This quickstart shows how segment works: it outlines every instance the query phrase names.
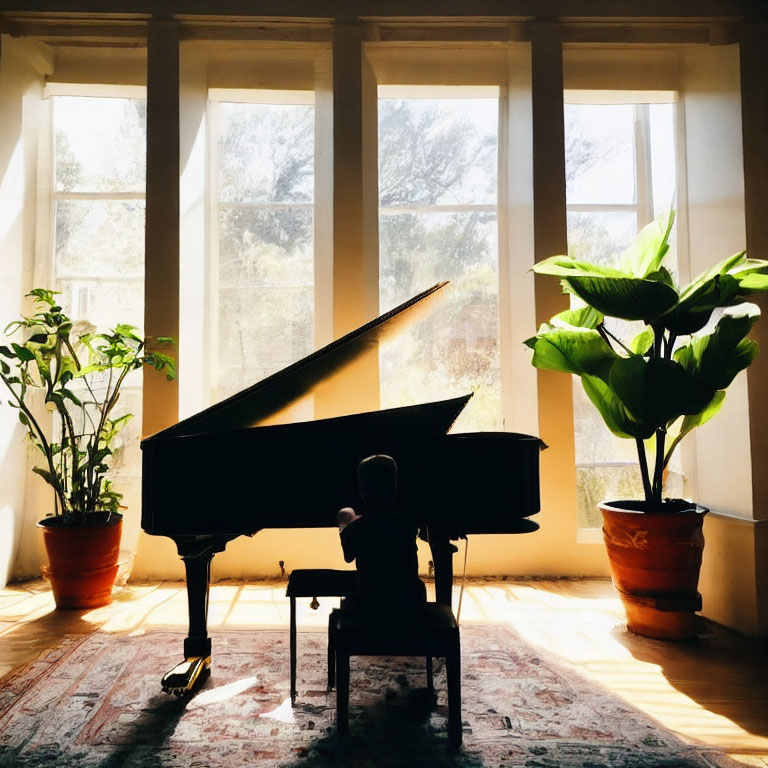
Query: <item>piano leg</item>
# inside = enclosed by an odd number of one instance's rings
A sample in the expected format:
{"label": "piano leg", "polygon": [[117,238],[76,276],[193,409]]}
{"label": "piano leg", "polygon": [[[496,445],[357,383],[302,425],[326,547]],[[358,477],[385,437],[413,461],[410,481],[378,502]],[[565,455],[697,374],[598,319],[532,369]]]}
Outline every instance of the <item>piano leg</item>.
{"label": "piano leg", "polygon": [[215,553],[224,550],[226,543],[234,537],[211,537],[203,540],[175,539],[179,553],[185,565],[188,603],[189,626],[188,635],[184,642],[184,660],[164,675],[161,682],[163,691],[179,696],[192,693],[203,684],[210,674],[211,654],[211,641],[207,631],[207,619],[211,562]]}
{"label": "piano leg", "polygon": [[434,566],[435,589],[437,602],[452,607],[453,567],[453,554],[458,551],[456,546],[452,544],[446,530],[439,528],[429,527],[427,537],[432,555]]}

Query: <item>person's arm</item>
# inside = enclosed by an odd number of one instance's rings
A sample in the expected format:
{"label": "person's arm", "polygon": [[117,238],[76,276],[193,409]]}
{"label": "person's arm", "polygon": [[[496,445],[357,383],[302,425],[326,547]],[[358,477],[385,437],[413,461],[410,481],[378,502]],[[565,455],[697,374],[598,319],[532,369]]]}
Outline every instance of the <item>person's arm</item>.
{"label": "person's arm", "polygon": [[361,534],[360,520],[363,516],[354,515],[354,517],[342,527],[340,522],[340,538],[344,556],[345,562],[351,562],[356,559],[359,548],[359,542]]}
{"label": "person's arm", "polygon": [[346,526],[358,519],[360,516],[356,514],[353,508],[345,507],[338,512],[337,519],[338,525],[340,532],[344,530]]}

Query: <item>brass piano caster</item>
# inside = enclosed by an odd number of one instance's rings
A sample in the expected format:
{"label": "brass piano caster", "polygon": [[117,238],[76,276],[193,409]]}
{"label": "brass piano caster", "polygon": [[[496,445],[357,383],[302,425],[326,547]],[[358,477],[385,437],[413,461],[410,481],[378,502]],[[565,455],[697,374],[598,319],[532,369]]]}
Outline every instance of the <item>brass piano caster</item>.
{"label": "brass piano caster", "polygon": [[203,684],[210,674],[211,656],[206,657],[189,657],[177,665],[163,676],[161,683],[163,692],[179,696],[191,695],[197,688]]}

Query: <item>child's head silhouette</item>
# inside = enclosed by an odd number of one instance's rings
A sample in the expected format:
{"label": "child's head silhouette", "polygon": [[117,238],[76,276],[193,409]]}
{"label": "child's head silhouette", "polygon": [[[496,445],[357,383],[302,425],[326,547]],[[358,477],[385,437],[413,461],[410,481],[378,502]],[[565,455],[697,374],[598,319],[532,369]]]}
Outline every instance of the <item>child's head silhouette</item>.
{"label": "child's head silhouette", "polygon": [[380,454],[367,457],[360,462],[357,468],[358,483],[361,496],[368,504],[379,505],[387,505],[393,502],[397,493],[397,483],[398,469],[395,461],[391,456]]}

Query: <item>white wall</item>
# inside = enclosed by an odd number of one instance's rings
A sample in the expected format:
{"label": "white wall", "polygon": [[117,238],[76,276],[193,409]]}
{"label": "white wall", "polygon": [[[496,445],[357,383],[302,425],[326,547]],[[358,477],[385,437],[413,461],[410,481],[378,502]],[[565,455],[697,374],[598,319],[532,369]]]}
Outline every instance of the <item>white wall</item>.
{"label": "white wall", "polygon": [[[680,56],[680,70],[683,104],[688,210],[687,225],[692,277],[746,246],[739,48],[735,45],[694,48]],[[751,635],[760,634],[759,571],[756,567],[759,533],[753,507],[751,446],[746,374],[741,373],[728,390],[723,410],[710,422],[696,432],[691,451],[696,467],[690,495],[712,511],[705,520],[704,531],[706,541],[699,587],[703,598],[703,613],[707,617]]]}
{"label": "white wall", "polygon": [[[35,233],[35,200],[38,144],[37,131],[44,73],[50,71],[51,61],[45,47],[33,42],[14,39],[4,35],[0,39],[0,344],[8,343],[1,330],[24,309],[24,293],[32,287],[32,273]],[[24,431],[18,421],[17,413],[6,404],[8,399],[4,390],[0,395],[0,470],[0,586],[4,584],[14,571],[14,560],[20,549],[20,543],[30,543],[22,549],[37,550],[36,531],[24,513],[25,489],[28,479]],[[26,575],[26,568],[21,568],[21,575]]]}

